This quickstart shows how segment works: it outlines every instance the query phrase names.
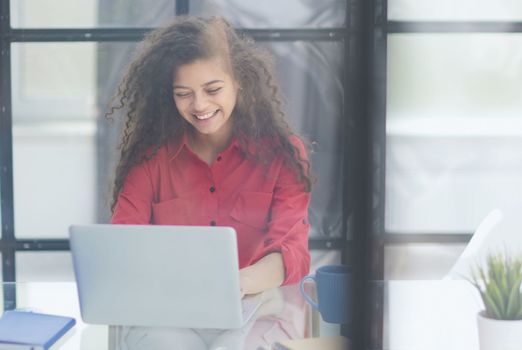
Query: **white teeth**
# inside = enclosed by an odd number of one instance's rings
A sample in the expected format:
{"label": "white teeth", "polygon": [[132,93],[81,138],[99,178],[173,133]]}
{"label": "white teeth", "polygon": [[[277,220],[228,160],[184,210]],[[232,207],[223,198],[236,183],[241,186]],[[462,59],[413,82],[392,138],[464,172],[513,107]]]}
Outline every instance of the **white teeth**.
{"label": "white teeth", "polygon": [[196,115],[194,114],[195,117],[199,120],[205,120],[210,118],[216,114],[217,113],[217,109],[216,111],[212,112],[202,115]]}

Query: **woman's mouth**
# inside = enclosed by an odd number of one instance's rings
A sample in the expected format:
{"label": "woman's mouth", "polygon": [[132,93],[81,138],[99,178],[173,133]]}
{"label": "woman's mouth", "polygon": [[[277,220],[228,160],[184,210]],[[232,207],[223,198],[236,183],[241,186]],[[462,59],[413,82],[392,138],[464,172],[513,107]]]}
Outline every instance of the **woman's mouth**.
{"label": "woman's mouth", "polygon": [[216,115],[219,110],[215,110],[215,111],[204,114],[198,115],[200,114],[193,114],[194,117],[199,120],[206,120],[211,118]]}

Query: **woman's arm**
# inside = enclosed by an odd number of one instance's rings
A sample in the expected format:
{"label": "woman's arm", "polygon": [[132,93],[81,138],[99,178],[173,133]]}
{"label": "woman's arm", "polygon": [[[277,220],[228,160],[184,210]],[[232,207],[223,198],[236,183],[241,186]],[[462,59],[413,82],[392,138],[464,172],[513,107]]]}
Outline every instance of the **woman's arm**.
{"label": "woman's arm", "polygon": [[271,288],[274,288],[280,286],[284,280],[285,276],[285,271],[282,254],[278,252],[274,252],[267,255],[254,264],[240,270],[240,284],[242,297],[247,294],[255,294]]}
{"label": "woman's arm", "polygon": [[[298,178],[293,168],[284,163],[277,178],[270,210],[270,219],[264,239],[264,246],[260,251],[261,258],[252,265],[240,270],[240,281],[243,295],[256,293],[285,284],[297,283],[309,271],[310,263],[310,257],[308,247],[308,233],[309,229],[308,216],[308,210],[310,199],[310,193],[305,190],[305,186]],[[293,139],[302,157],[306,159],[306,153],[303,143],[298,139]]]}
{"label": "woman's arm", "polygon": [[121,191],[118,196],[115,208],[111,220],[111,224],[150,224],[151,218],[151,213],[153,194],[153,188],[150,173],[145,162],[143,162],[131,168],[125,180]]}

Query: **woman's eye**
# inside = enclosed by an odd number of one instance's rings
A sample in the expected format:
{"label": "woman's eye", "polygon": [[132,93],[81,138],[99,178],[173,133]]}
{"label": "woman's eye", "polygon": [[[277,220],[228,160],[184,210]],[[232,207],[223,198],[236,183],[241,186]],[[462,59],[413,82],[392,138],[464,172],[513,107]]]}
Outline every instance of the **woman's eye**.
{"label": "woman's eye", "polygon": [[223,87],[218,87],[220,88],[216,88],[207,90],[208,93],[211,94],[215,94],[219,92],[222,88]]}
{"label": "woman's eye", "polygon": [[189,93],[175,93],[175,96],[179,98],[182,98],[187,97],[191,94]]}

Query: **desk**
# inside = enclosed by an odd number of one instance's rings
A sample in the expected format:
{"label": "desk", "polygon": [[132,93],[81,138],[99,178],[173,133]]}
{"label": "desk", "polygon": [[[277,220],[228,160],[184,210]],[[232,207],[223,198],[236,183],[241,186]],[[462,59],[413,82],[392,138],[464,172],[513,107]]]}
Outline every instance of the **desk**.
{"label": "desk", "polygon": [[[379,325],[382,321],[382,335],[383,345],[382,349],[395,350],[479,350],[478,339],[477,314],[483,307],[479,294],[468,281],[460,280],[391,280],[373,282],[372,286],[382,298],[377,303],[383,305],[382,314],[382,319],[375,320],[373,332],[380,329]],[[337,335],[325,333],[322,328],[320,334],[313,334],[322,336]],[[314,331],[319,328],[313,327]]]}
{"label": "desk", "polygon": [[[387,281],[374,284],[384,292],[383,329],[384,348],[388,350],[441,350],[478,350],[478,338],[476,316],[482,305],[478,295],[472,286],[466,281]],[[72,282],[63,283],[16,283],[17,307],[40,312],[73,316],[77,321],[70,338],[61,346],[59,350],[108,350],[109,331],[107,326],[86,325],[81,320],[76,291],[76,284]],[[248,335],[246,349],[268,348],[273,342],[285,339],[309,337],[317,334],[317,319],[311,323],[310,310],[301,297],[296,284],[273,290],[272,304],[264,310],[265,315],[258,315],[254,325]],[[3,292],[8,291],[12,284],[3,284]]]}
{"label": "desk", "polygon": [[[3,283],[2,293],[7,293],[15,287],[16,293],[17,308],[46,313],[64,315],[74,317],[77,322],[70,336],[60,345],[59,350],[104,350],[109,349],[109,327],[101,325],[88,325],[82,322],[77,296],[77,291],[75,282],[51,283],[33,282],[29,283]],[[291,285],[268,291],[267,302],[262,305],[254,316],[255,320],[247,333],[245,349],[269,348],[272,343],[276,341],[287,339],[309,337],[312,333],[308,306],[299,294],[299,289],[297,285]]]}
{"label": "desk", "polygon": [[461,280],[433,281],[389,281],[376,284],[378,288],[382,288],[384,299],[383,327],[384,331],[383,338],[384,348],[391,350],[421,350],[478,350],[477,312],[482,309],[482,303],[477,292],[469,282]]}

